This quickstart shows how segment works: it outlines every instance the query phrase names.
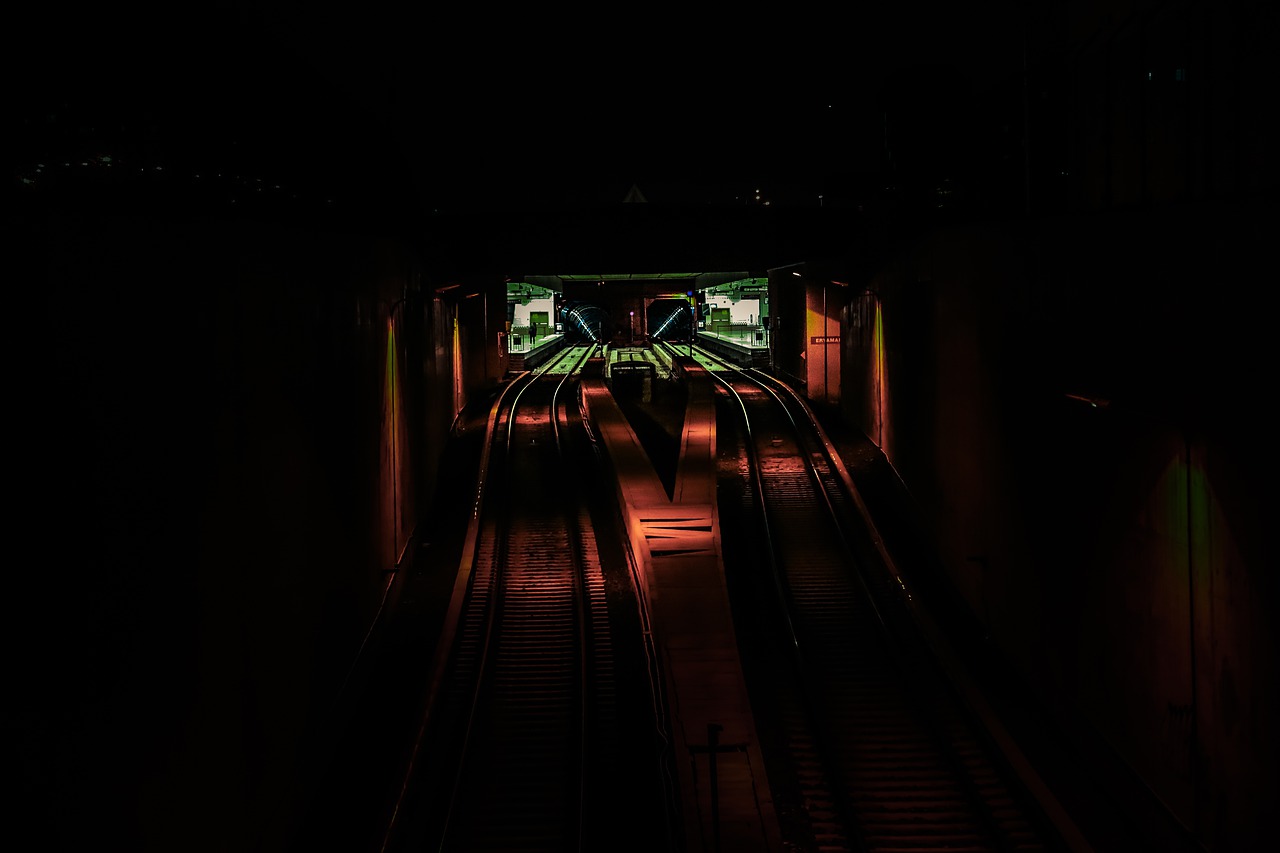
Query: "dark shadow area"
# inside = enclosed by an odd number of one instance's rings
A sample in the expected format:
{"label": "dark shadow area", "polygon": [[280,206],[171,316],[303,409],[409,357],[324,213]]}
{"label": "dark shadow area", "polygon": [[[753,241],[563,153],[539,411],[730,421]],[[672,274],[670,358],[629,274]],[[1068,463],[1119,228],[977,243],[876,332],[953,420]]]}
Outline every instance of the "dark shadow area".
{"label": "dark shadow area", "polygon": [[687,390],[683,382],[671,380],[654,380],[649,401],[644,401],[639,379],[628,381],[614,381],[612,389],[619,406],[631,425],[656,471],[669,497],[673,494],[679,463],[681,441],[687,398]]}

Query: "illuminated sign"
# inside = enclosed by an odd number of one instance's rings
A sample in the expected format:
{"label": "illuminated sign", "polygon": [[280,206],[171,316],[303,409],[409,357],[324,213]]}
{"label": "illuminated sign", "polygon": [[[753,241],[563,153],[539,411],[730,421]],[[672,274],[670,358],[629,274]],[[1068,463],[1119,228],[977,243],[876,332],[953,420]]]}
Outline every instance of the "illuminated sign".
{"label": "illuminated sign", "polygon": [[811,344],[823,344],[840,343],[841,339],[840,335],[829,335],[825,336],[811,336]]}

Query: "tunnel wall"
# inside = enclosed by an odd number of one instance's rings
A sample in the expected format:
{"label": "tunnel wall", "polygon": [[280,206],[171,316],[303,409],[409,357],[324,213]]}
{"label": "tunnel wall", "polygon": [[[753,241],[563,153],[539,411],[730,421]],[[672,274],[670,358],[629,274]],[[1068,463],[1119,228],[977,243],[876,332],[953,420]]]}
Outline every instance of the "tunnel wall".
{"label": "tunnel wall", "polygon": [[950,577],[1001,652],[1064,725],[1097,736],[1209,850],[1238,850],[1263,834],[1277,794],[1276,679],[1274,503],[1275,459],[1266,440],[1271,324],[1253,295],[1267,242],[1258,209],[1226,204],[1021,223],[939,227],[918,238],[898,240],[846,308],[844,412],[882,447],[917,502]]}
{"label": "tunnel wall", "polygon": [[246,221],[216,221],[69,209],[24,219],[11,296],[10,359],[17,375],[12,413],[21,527],[31,548],[27,567],[14,579],[21,611],[7,622],[21,643],[14,669],[20,699],[10,715],[22,796],[17,805],[43,826],[54,849],[209,850],[283,849],[325,753],[328,716],[425,504],[454,409],[448,315],[418,293],[418,260],[403,242],[373,236]]}

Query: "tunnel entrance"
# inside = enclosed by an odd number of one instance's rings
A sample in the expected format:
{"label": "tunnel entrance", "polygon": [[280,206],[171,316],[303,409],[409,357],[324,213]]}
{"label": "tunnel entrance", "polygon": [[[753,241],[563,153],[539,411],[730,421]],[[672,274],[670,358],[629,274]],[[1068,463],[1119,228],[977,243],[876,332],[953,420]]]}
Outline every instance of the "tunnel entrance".
{"label": "tunnel entrance", "polygon": [[564,335],[570,343],[581,344],[602,343],[606,341],[605,332],[609,328],[610,320],[608,314],[600,305],[588,302],[570,301],[564,304],[559,313],[558,319],[561,323]]}
{"label": "tunnel entrance", "polygon": [[693,334],[693,317],[689,300],[678,298],[659,298],[648,304],[647,311],[647,327],[651,338],[675,342],[688,342]]}

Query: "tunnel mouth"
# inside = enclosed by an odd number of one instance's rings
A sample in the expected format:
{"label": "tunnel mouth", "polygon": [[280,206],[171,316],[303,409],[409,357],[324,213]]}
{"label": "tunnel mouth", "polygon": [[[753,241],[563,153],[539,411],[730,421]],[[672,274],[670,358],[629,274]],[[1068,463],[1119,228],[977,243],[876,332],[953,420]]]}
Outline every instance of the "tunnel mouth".
{"label": "tunnel mouth", "polygon": [[608,313],[598,304],[580,301],[573,301],[565,304],[560,310],[558,319],[562,324],[563,334],[567,343],[575,345],[603,343],[606,339],[603,331],[609,327],[610,319]]}
{"label": "tunnel mouth", "polygon": [[693,327],[690,305],[688,299],[672,298],[660,298],[650,303],[647,309],[647,327],[652,338],[673,342],[686,342],[691,339]]}

